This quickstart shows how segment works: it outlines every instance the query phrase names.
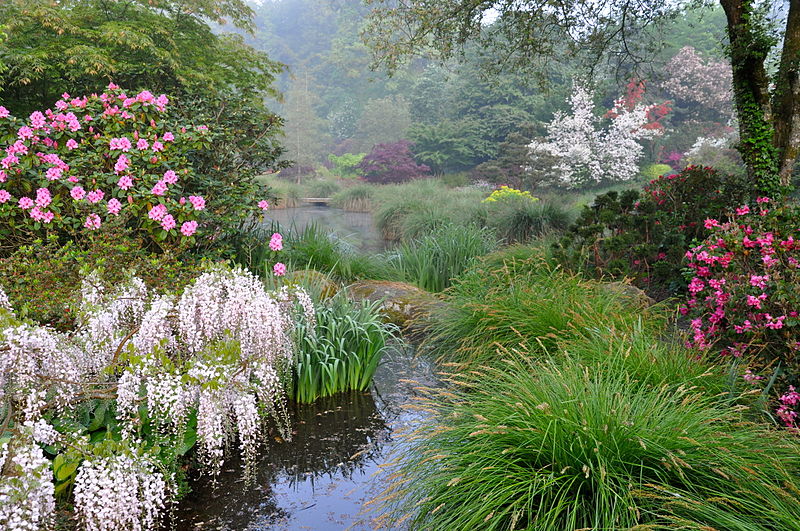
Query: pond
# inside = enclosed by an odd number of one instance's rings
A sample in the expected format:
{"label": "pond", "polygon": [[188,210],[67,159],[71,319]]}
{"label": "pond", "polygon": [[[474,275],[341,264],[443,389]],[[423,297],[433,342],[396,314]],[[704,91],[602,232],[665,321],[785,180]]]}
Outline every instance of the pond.
{"label": "pond", "polygon": [[269,441],[251,484],[246,485],[240,465],[232,461],[218,479],[217,487],[202,483],[194,485],[194,492],[183,502],[177,515],[178,529],[183,531],[206,530],[229,531],[336,529],[373,530],[371,520],[379,514],[370,514],[364,505],[384,490],[386,479],[380,468],[403,450],[403,440],[398,434],[411,430],[426,420],[428,414],[408,407],[419,394],[418,386],[437,386],[433,363],[414,355],[413,349],[397,345],[387,352],[375,376],[373,388],[369,392],[341,394],[309,405],[294,406],[291,412],[293,433],[291,443],[276,438]]}
{"label": "pond", "polygon": [[311,223],[315,223],[327,229],[338,238],[343,240],[362,252],[386,250],[386,243],[375,226],[371,213],[351,212],[322,205],[308,205],[293,208],[270,210],[267,214],[267,221],[277,221],[283,228],[302,230]]}

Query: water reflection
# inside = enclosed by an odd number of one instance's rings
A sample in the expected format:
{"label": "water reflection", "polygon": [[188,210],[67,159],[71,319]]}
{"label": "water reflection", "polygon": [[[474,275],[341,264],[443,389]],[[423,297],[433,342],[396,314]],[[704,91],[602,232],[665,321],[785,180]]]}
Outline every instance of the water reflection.
{"label": "water reflection", "polygon": [[327,229],[341,239],[360,251],[380,251],[385,249],[386,243],[375,227],[371,213],[351,212],[319,205],[309,205],[293,208],[270,210],[267,215],[268,221],[277,221],[282,227],[293,228],[301,230],[311,223],[315,223]]}
{"label": "water reflection", "polygon": [[294,433],[291,442],[271,440],[257,469],[253,484],[246,485],[238,462],[231,461],[220,478],[217,489],[202,481],[193,484],[193,492],[180,507],[177,526],[179,530],[355,529],[371,529],[371,515],[362,514],[364,503],[377,496],[384,486],[385,475],[378,474],[382,465],[390,461],[403,445],[396,433],[415,426],[426,418],[426,413],[403,407],[414,400],[417,385],[436,385],[432,365],[404,348],[388,352],[376,374],[374,389],[370,392],[341,394],[311,405],[296,405],[292,411]]}

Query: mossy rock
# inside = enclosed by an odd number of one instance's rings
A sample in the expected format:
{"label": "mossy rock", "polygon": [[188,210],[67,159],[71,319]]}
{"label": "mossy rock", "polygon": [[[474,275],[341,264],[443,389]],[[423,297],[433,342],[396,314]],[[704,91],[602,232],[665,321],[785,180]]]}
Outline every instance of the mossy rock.
{"label": "mossy rock", "polygon": [[601,289],[618,296],[619,298],[637,308],[646,308],[655,304],[655,300],[649,296],[641,289],[626,282],[617,281],[619,282],[607,282],[600,285]]}
{"label": "mossy rock", "polygon": [[320,298],[325,299],[330,298],[338,292],[338,286],[325,274],[312,269],[292,271],[286,275],[286,280],[291,283],[295,283],[301,286],[311,287],[318,291]]}
{"label": "mossy rock", "polygon": [[413,285],[399,282],[372,280],[362,280],[354,283],[345,288],[349,298],[356,301],[365,300],[380,303],[380,308],[385,321],[407,328],[413,323],[417,323],[425,318],[435,306],[445,304],[434,295]]}

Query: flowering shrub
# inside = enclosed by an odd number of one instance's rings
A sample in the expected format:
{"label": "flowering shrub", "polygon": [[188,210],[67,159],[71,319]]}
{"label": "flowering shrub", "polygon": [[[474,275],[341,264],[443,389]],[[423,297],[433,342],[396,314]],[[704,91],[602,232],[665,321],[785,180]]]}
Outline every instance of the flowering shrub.
{"label": "flowering shrub", "polygon": [[710,233],[704,242],[687,252],[689,298],[680,311],[691,318],[692,347],[703,350],[714,349],[731,356],[757,356],[765,363],[778,361],[796,371],[796,354],[800,349],[800,337],[798,333],[800,297],[797,287],[800,282],[800,241],[798,237],[798,207],[792,205],[773,208],[768,198],[758,198],[754,209],[745,204],[735,209],[732,219],[726,222],[713,218],[706,219],[704,225]]}
{"label": "flowering shrub", "polygon": [[90,530],[157,529],[165,506],[176,496],[180,472],[179,458],[195,447],[199,464],[212,475],[219,472],[227,449],[237,442],[248,468],[253,465],[266,414],[275,421],[285,439],[289,437],[285,404],[285,374],[292,360],[294,324],[300,317],[313,328],[314,310],[309,297],[300,289],[266,292],[258,278],[240,270],[217,269],[200,275],[180,296],[151,293],[137,277],[110,287],[91,274],[84,282],[78,327],[71,335],[22,323],[14,315],[4,294],[0,290],[0,409],[6,418],[0,437],[0,528],[12,530],[45,529],[53,519],[55,497],[72,491],[76,514],[83,527]]}
{"label": "flowering shrub", "polygon": [[560,258],[569,265],[582,268],[599,275],[632,276],[639,285],[659,297],[680,289],[685,285],[680,272],[685,251],[695,238],[705,238],[708,230],[704,225],[704,219],[724,216],[731,204],[739,204],[747,199],[749,192],[745,181],[717,172],[711,168],[689,167],[679,173],[659,177],[653,180],[641,191],[610,192],[596,197],[593,205],[585,207],[579,218],[557,245],[556,251]]}
{"label": "flowering shrub", "polygon": [[638,162],[643,153],[643,148],[639,141],[653,138],[662,134],[663,128],[658,120],[669,112],[668,104],[654,105],[641,104],[644,88],[643,83],[632,82],[627,97],[615,101],[614,108],[605,115],[611,120],[607,128],[597,129],[601,119],[594,114],[593,95],[588,89],[576,84],[571,99],[572,115],[557,113],[547,126],[548,132],[546,139],[529,144],[531,158],[535,161],[539,158],[553,158],[556,162],[550,169],[552,179],[566,187],[575,187],[590,183],[630,181],[639,173]]}
{"label": "flowering shrub", "polygon": [[526,200],[532,202],[540,200],[536,197],[535,197],[528,191],[521,191],[517,189],[511,188],[505,185],[501,185],[498,189],[495,190],[482,202],[489,203],[508,200]]}
{"label": "flowering shrub", "polygon": [[184,240],[193,243],[195,234],[201,226],[200,216],[207,206],[205,197],[193,192],[197,185],[188,157],[192,152],[210,149],[207,126],[173,126],[167,116],[168,99],[165,95],[155,96],[146,90],[131,97],[114,84],[110,84],[106,92],[77,98],[65,93],[52,109],[33,112],[26,121],[11,117],[7,109],[0,107],[0,143],[6,154],[0,161],[0,238],[15,246],[47,233],[54,232],[70,237],[84,231],[96,231],[111,221],[128,226],[158,242]]}

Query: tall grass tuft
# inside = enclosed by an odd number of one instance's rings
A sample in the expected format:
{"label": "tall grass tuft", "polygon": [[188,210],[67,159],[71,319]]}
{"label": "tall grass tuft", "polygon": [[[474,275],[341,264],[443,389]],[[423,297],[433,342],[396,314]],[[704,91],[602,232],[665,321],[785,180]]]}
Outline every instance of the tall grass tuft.
{"label": "tall grass tuft", "polygon": [[358,212],[371,212],[374,207],[375,186],[368,184],[359,184],[342,189],[331,197],[330,205],[347,211]]}
{"label": "tall grass tuft", "polygon": [[570,214],[559,206],[551,202],[509,199],[490,204],[487,224],[497,235],[501,239],[508,243],[525,243],[547,233],[565,230],[569,225],[571,218]]}
{"label": "tall grass tuft", "polygon": [[313,269],[328,274],[338,281],[348,282],[358,279],[384,279],[388,274],[388,267],[381,256],[358,253],[352,246],[327,231],[320,225],[311,223],[301,231],[290,230],[285,236],[286,245],[283,257],[290,269]]}
{"label": "tall grass tuft", "polygon": [[447,224],[434,230],[426,236],[401,244],[389,258],[389,263],[398,273],[399,277],[428,291],[439,292],[450,286],[451,280],[461,274],[475,263],[478,257],[487,254],[496,248],[496,242],[488,231],[471,225],[459,226]]}
{"label": "tall grass tuft", "polygon": [[346,296],[339,294],[320,304],[316,313],[316,327],[304,321],[299,324],[296,330],[297,351],[295,357],[293,385],[293,398],[299,402],[309,403],[319,398],[350,390],[362,391],[368,389],[389,340],[396,334],[391,325],[382,324],[377,303],[361,302],[351,302]]}
{"label": "tall grass tuft", "polygon": [[582,337],[594,330],[628,330],[642,320],[651,328],[663,330],[667,318],[656,309],[634,309],[620,296],[603,288],[600,284],[587,281],[556,266],[543,255],[534,255],[523,260],[513,255],[499,264],[497,258],[487,257],[485,263],[476,266],[458,278],[448,292],[448,304],[433,310],[426,346],[444,361],[463,363],[470,365],[488,363],[495,359],[498,346],[512,350],[522,348],[532,352],[552,349],[558,340]]}
{"label": "tall grass tuft", "polygon": [[637,378],[613,355],[598,363],[584,365],[579,358],[564,357],[557,361],[536,362],[526,353],[504,352],[502,364],[452,376],[457,388],[434,393],[426,404],[437,411],[437,423],[426,426],[412,437],[416,444],[404,457],[386,497],[397,521],[406,518],[412,528],[431,530],[470,529],[526,529],[562,531],[568,529],[662,529],[678,525],[682,529],[794,529],[800,515],[799,489],[800,445],[794,436],[744,421],[742,414],[709,393],[694,388],[691,378]]}

